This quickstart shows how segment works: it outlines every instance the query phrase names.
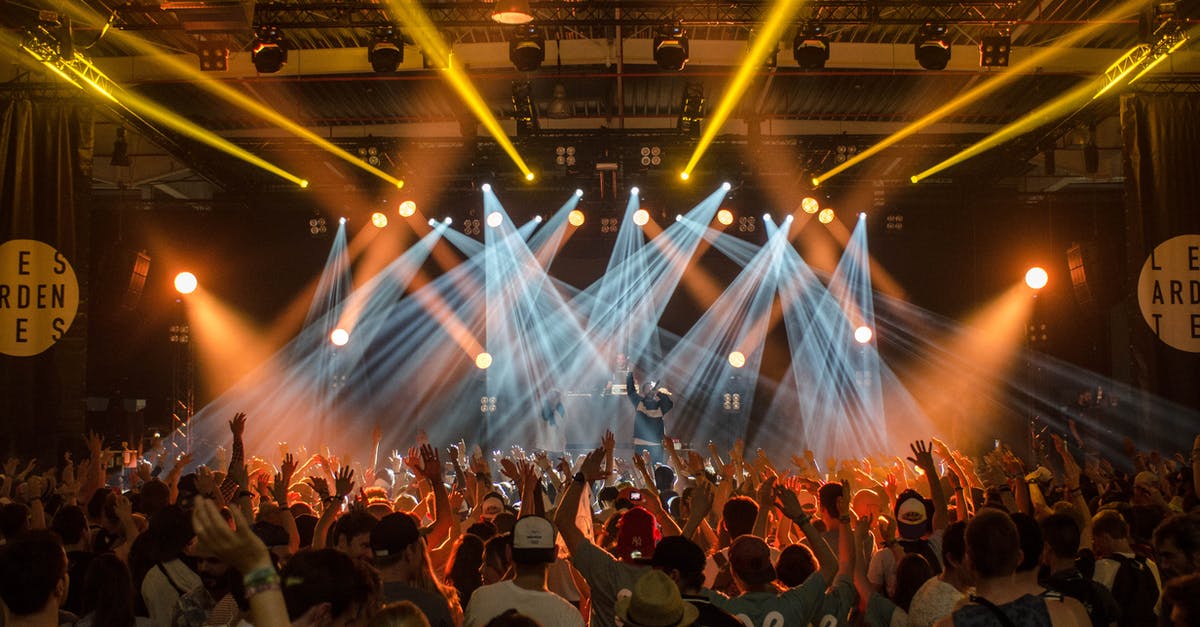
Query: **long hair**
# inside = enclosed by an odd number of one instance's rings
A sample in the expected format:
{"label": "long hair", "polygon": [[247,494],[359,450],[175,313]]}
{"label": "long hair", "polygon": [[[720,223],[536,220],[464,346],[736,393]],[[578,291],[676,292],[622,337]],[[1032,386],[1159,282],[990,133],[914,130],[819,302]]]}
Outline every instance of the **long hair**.
{"label": "long hair", "polygon": [[482,577],[479,570],[483,562],[484,542],[476,536],[469,534],[464,534],[459,539],[454,549],[452,557],[446,568],[445,581],[454,587],[458,593],[460,601],[463,606],[467,605],[473,592],[482,585]]}
{"label": "long hair", "polygon": [[419,554],[421,562],[417,566],[412,580],[406,583],[411,586],[444,597],[447,601],[453,614],[461,620],[463,608],[456,590],[453,586],[444,584],[435,574],[428,548],[422,537]]}
{"label": "long hair", "polygon": [[128,566],[112,553],[96,555],[88,567],[82,583],[81,606],[84,615],[93,614],[92,624],[114,627],[134,625],[134,592],[132,579]]}

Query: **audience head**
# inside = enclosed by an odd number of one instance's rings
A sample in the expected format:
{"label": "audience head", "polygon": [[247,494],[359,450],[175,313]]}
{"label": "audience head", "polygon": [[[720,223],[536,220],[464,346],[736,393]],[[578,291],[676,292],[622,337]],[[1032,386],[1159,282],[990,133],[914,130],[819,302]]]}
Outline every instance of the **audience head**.
{"label": "audience head", "polygon": [[511,563],[512,534],[501,534],[486,541],[483,556],[483,561],[480,570],[484,585],[489,585],[503,580],[509,570]]}
{"label": "audience head", "polygon": [[1080,529],[1076,521],[1072,516],[1061,513],[1056,513],[1045,518],[1041,523],[1041,528],[1044,540],[1044,549],[1043,562],[1050,566],[1055,559],[1064,560],[1073,560],[1078,556],[1081,534]]}
{"label": "audience head", "polygon": [[319,624],[336,621],[347,622],[368,610],[372,585],[364,567],[342,552],[332,549],[303,550],[291,558],[281,573],[284,598],[289,616],[293,623],[305,619],[308,624]]}
{"label": "audience head", "polygon": [[59,538],[51,531],[38,530],[7,538],[6,546],[0,547],[0,597],[12,614],[18,617],[30,616],[45,611],[55,613],[66,599],[68,591],[67,558]]}
{"label": "audience head", "polygon": [[486,521],[490,521],[505,510],[506,503],[502,494],[498,492],[490,492],[483,497],[481,507],[481,518]]}
{"label": "audience head", "polygon": [[152,479],[143,485],[140,494],[139,511],[148,517],[152,517],[159,511],[170,505],[170,488],[163,481],[156,479]]}
{"label": "audience head", "polygon": [[743,535],[734,540],[729,550],[729,560],[731,572],[735,580],[743,590],[753,586],[758,586],[772,582],[778,577],[771,560],[770,548],[763,539],[750,535]]}
{"label": "audience head", "polygon": [[645,508],[635,507],[621,514],[618,524],[617,538],[615,552],[617,558],[624,561],[638,561],[650,559],[653,555],[656,545],[661,538],[661,533],[653,516]]}
{"label": "audience head", "polygon": [[931,566],[924,556],[917,553],[907,553],[898,563],[896,569],[896,590],[893,601],[907,612],[909,610],[912,599],[915,594],[926,581],[933,577],[933,571]]}
{"label": "audience head", "polygon": [[526,515],[517,520],[510,535],[512,543],[512,562],[520,567],[543,565],[553,563],[557,558],[556,530],[551,522],[543,517],[535,515]]}
{"label": "audience head", "polygon": [[674,486],[676,479],[676,472],[669,466],[659,464],[654,469],[655,486],[660,493],[663,493],[674,490]]}
{"label": "audience head", "polygon": [[836,521],[838,517],[837,508],[837,502],[839,498],[844,496],[844,490],[841,484],[837,482],[830,482],[822,485],[818,491],[818,498],[820,514],[825,521],[827,525]]}
{"label": "audience head", "polygon": [[401,575],[412,575],[414,570],[420,566],[424,551],[424,547],[416,519],[410,514],[399,512],[383,517],[369,532],[369,545],[374,557],[374,563],[380,570],[397,569]]}
{"label": "audience head", "polygon": [[485,542],[495,536],[499,533],[498,529],[494,523],[490,521],[482,521],[471,524],[466,530],[467,534],[475,535]]}
{"label": "audience head", "polygon": [[134,590],[131,575],[128,566],[112,553],[96,555],[91,561],[81,584],[81,607],[84,615],[93,614],[92,625],[134,625]]}
{"label": "audience head", "polygon": [[894,507],[894,514],[897,524],[897,529],[901,538],[907,540],[918,540],[924,537],[932,531],[934,508],[933,502],[914,490],[908,489],[900,494]]}
{"label": "audience head", "polygon": [[353,510],[339,517],[330,533],[331,542],[330,546],[354,559],[369,563],[372,557],[372,546],[371,539],[373,530],[379,521],[367,512],[359,510]]}
{"label": "audience head", "polygon": [[1037,521],[1030,515],[1018,512],[1009,515],[1018,530],[1022,558],[1018,564],[1016,572],[1021,573],[1029,572],[1037,569],[1041,562],[1041,557],[1044,546],[1044,541],[1041,527]]}
{"label": "audience head", "polygon": [[810,577],[817,569],[816,559],[811,550],[807,546],[800,544],[792,544],[782,551],[776,563],[776,569],[779,582],[788,588],[792,588],[800,585]]}
{"label": "audience head", "polygon": [[1195,573],[1175,578],[1165,584],[1162,597],[1173,606],[1169,617],[1174,627],[1190,627],[1200,624],[1200,574]]}
{"label": "audience head", "polygon": [[28,526],[29,511],[28,507],[20,503],[7,503],[0,507],[0,534],[6,539],[14,538],[20,535],[27,530]]}
{"label": "audience head", "polygon": [[962,521],[956,521],[946,527],[943,533],[941,554],[944,571],[957,571],[962,569],[966,553],[965,534],[967,523]]}
{"label": "audience head", "polygon": [[531,617],[520,613],[517,609],[509,609],[490,620],[485,627],[544,627]]}
{"label": "audience head", "polygon": [[652,569],[641,575],[636,582],[630,596],[618,599],[616,606],[616,615],[624,625],[632,627],[682,627],[694,624],[699,616],[699,610],[692,604],[684,601],[678,587],[663,571]]}
{"label": "audience head", "polygon": [[386,605],[368,621],[368,627],[430,627],[429,621],[420,608],[410,601],[401,601]]}
{"label": "audience head", "polygon": [[867,516],[872,520],[874,520],[884,513],[883,509],[884,501],[876,491],[868,488],[864,488],[855,492],[851,501],[851,507],[857,516]]}
{"label": "audience head", "polygon": [[698,590],[704,586],[704,571],[707,559],[703,550],[694,542],[682,536],[670,536],[662,539],[656,547],[650,565],[668,575],[683,593]]}
{"label": "audience head", "polygon": [[1168,518],[1154,530],[1153,539],[1157,557],[1157,564],[1167,578],[1187,575],[1200,572],[1200,514],[1177,514]]}
{"label": "audience head", "polygon": [[747,496],[736,496],[725,501],[722,511],[722,523],[725,531],[731,541],[738,537],[752,532],[759,509],[757,502]]}
{"label": "audience head", "polygon": [[1010,576],[1016,571],[1018,564],[1022,561],[1021,546],[1021,538],[1016,525],[1008,513],[988,508],[980,510],[968,523],[965,532],[967,563],[971,571],[980,579],[996,579]]}
{"label": "audience head", "polygon": [[1103,557],[1127,548],[1129,536],[1129,527],[1123,516],[1116,509],[1103,509],[1092,517],[1093,549],[1098,556]]}
{"label": "audience head", "polygon": [[76,505],[64,505],[54,515],[51,521],[50,530],[56,533],[60,538],[65,546],[79,545],[83,544],[86,550],[89,544],[88,523],[84,511]]}
{"label": "audience head", "polygon": [[451,560],[446,568],[446,579],[458,592],[463,604],[468,602],[475,589],[482,585],[482,578],[480,570],[485,542],[476,536],[464,533],[457,541]]}

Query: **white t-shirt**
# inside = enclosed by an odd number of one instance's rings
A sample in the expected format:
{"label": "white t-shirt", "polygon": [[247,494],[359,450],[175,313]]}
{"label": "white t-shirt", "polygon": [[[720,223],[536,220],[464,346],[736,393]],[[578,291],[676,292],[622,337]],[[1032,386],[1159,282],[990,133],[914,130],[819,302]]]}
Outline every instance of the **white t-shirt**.
{"label": "white t-shirt", "polygon": [[957,605],[966,595],[950,584],[937,577],[928,580],[920,587],[911,600],[907,623],[907,627],[930,627],[937,621],[951,614]]}
{"label": "white t-shirt", "polygon": [[464,627],[477,627],[485,625],[492,619],[510,609],[515,609],[545,626],[584,627],[583,619],[579,610],[557,595],[550,592],[530,590],[519,587],[511,579],[475,589],[465,611]]}
{"label": "white t-shirt", "polygon": [[[894,597],[896,588],[896,571],[898,560],[891,548],[884,548],[876,551],[873,555],[868,567],[868,581],[875,586],[882,586],[889,598]],[[934,555],[941,559],[942,541],[944,530],[935,530],[928,539],[930,549]]]}
{"label": "white t-shirt", "polygon": [[[1093,580],[1111,591],[1115,578],[1117,572],[1121,564],[1119,561],[1111,558],[1103,558],[1096,561]],[[1153,575],[1161,593],[1162,585],[1161,579],[1156,563],[1148,557],[1145,561],[1147,566]],[[1132,553],[1119,553],[1123,556],[1131,559],[1136,556]]]}
{"label": "white t-shirt", "polygon": [[150,619],[157,625],[169,625],[177,602],[183,594],[203,585],[200,577],[180,560],[176,559],[152,567],[146,574],[141,587],[141,593],[148,610]]}

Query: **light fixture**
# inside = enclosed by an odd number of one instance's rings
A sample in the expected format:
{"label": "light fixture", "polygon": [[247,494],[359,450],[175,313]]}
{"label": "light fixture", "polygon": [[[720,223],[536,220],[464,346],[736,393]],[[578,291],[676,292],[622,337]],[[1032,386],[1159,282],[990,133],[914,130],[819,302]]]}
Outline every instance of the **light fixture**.
{"label": "light fixture", "polygon": [[443,223],[447,225],[451,225],[453,221],[451,217],[448,216],[443,219]]}
{"label": "light fixture", "polygon": [[380,212],[374,212],[371,216],[371,221],[372,225],[378,228],[382,229],[388,225],[388,218],[384,213]]}
{"label": "light fixture", "polygon": [[500,226],[503,221],[503,217],[501,213],[497,211],[492,211],[494,212],[489,213],[486,219],[487,225],[492,228],[496,228]]}
{"label": "light fixture", "polygon": [[111,166],[126,167],[131,166],[131,160],[128,153],[128,144],[124,127],[117,126],[110,163]]}
{"label": "light fixture", "polygon": [[368,60],[376,73],[389,73],[396,72],[403,60],[403,40],[396,36],[394,27],[388,26],[378,30],[368,49]]}
{"label": "light fixture", "polygon": [[1029,269],[1025,275],[1025,281],[1027,286],[1035,290],[1039,290],[1045,287],[1048,283],[1048,274],[1046,270],[1036,266]]}
{"label": "light fixture", "polygon": [[533,91],[532,82],[525,80],[517,80],[512,82],[512,93],[513,113],[516,124],[518,137],[534,134],[539,130],[538,109],[533,99]]}
{"label": "light fixture", "polygon": [[746,361],[745,355],[741,352],[735,350],[728,354],[728,361],[731,366],[736,369],[740,369],[745,365]]}
{"label": "light fixture", "polygon": [[716,219],[721,225],[728,226],[733,223],[733,215],[731,211],[727,209],[721,209],[717,212]]}
{"label": "light fixture", "polygon": [[475,364],[478,369],[485,370],[491,366],[493,362],[492,356],[487,352],[481,352],[475,356]]}
{"label": "light fixture", "polygon": [[659,67],[665,70],[679,71],[683,69],[689,59],[689,43],[684,28],[678,25],[660,27],[656,30],[653,42],[653,56]]}
{"label": "light fixture", "polygon": [[826,208],[821,210],[818,214],[818,221],[822,224],[828,224],[832,222],[835,216],[834,210],[830,208]]}
{"label": "light fixture", "polygon": [[802,69],[811,70],[823,69],[830,55],[830,41],[824,34],[824,26],[815,22],[806,22],[798,27],[793,42],[793,54],[797,63]]}
{"label": "light fixture", "polygon": [[264,74],[276,73],[285,65],[288,57],[288,50],[284,41],[282,32],[276,26],[265,26],[259,28],[251,47],[251,60],[257,71]]}
{"label": "light fixture", "polygon": [[723,182],[721,186],[723,191],[730,191],[732,188],[732,184],[729,182]]}
{"label": "light fixture", "polygon": [[680,116],[677,122],[677,128],[682,134],[699,137],[701,133],[701,125],[705,115],[705,104],[704,87],[702,83],[692,81],[685,84]]}
{"label": "light fixture", "polygon": [[330,335],[330,340],[332,344],[339,347],[344,346],[348,343],[349,337],[348,331],[343,328],[335,328]]}
{"label": "light fixture", "polygon": [[634,212],[632,219],[633,223],[638,226],[645,226],[649,222],[650,216],[648,211],[644,209],[639,209]]}
{"label": "light fixture", "polygon": [[816,198],[810,197],[804,197],[801,202],[801,208],[805,213],[812,214],[816,214],[820,209],[819,202]]}
{"label": "light fixture", "polygon": [[944,24],[927,22],[920,28],[918,40],[914,44],[914,50],[915,58],[922,67],[928,70],[944,70],[951,56],[951,47],[946,35],[948,30]]}
{"label": "light fixture", "polygon": [[982,37],[979,46],[981,67],[1008,67],[1011,48],[1011,34],[1006,33]]}
{"label": "light fixture", "polygon": [[854,332],[855,341],[861,344],[866,344],[870,342],[873,336],[873,333],[870,327],[864,325],[856,328]]}
{"label": "light fixture", "polygon": [[488,183],[484,183],[481,187],[481,191],[488,193],[492,191],[492,186]]}
{"label": "light fixture", "polygon": [[204,38],[197,41],[197,54],[201,72],[228,71],[229,44],[227,39],[221,38],[216,39]]}
{"label": "light fixture", "polygon": [[575,191],[575,196],[581,198],[584,194],[583,190],[577,188]]}
{"label": "light fixture", "polygon": [[185,295],[190,294],[196,290],[198,286],[198,281],[195,275],[190,272],[182,272],[177,274],[174,280],[174,286],[178,293]]}
{"label": "light fixture", "polygon": [[631,195],[638,195],[640,191],[638,187],[634,186],[635,187],[631,187],[630,192]]}
{"label": "light fixture", "polygon": [[530,3],[526,0],[519,0],[515,1],[499,1],[495,2],[491,15],[491,19],[496,22],[503,24],[516,25],[526,24],[534,20],[534,18],[531,12]]}
{"label": "light fixture", "polygon": [[537,70],[545,59],[545,40],[539,29],[535,26],[527,24],[514,28],[509,40],[509,59],[520,72],[532,72]]}
{"label": "light fixture", "polygon": [[405,200],[399,204],[398,214],[402,217],[411,217],[416,212],[416,203],[411,200]]}
{"label": "light fixture", "polygon": [[573,226],[578,227],[584,224],[585,220],[585,214],[579,210],[571,210],[568,215],[568,223]]}
{"label": "light fixture", "polygon": [[553,91],[552,98],[546,110],[546,117],[553,119],[568,119],[572,116],[571,106],[567,98],[567,92],[564,84],[560,82],[555,84]]}

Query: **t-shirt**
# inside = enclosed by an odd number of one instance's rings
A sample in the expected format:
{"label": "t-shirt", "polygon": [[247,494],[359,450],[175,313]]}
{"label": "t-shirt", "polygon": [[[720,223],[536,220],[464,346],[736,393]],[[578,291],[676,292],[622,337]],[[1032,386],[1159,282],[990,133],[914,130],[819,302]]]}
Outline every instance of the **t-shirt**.
{"label": "t-shirt", "polygon": [[151,620],[157,625],[169,625],[179,598],[183,595],[203,585],[200,577],[179,559],[157,564],[148,571],[141,586],[141,594],[146,606]]}
{"label": "t-shirt", "polygon": [[[883,548],[874,553],[870,562],[868,570],[868,582],[877,587],[882,586],[889,597],[894,597],[896,588],[896,571],[898,560],[891,548]],[[932,533],[928,539],[930,552],[940,559],[942,548],[943,530],[937,530]],[[940,570],[940,565],[931,565],[939,567],[934,570]]]}
{"label": "t-shirt", "polygon": [[636,581],[649,567],[626,564],[614,559],[611,554],[585,539],[576,546],[570,560],[591,587],[591,625],[615,625],[615,604],[618,599],[631,596]]}
{"label": "t-shirt", "polygon": [[931,627],[933,623],[951,614],[956,606],[966,595],[953,586],[938,578],[934,577],[926,581],[917,591],[912,598],[909,609],[907,623],[908,627]]}
{"label": "t-shirt", "polygon": [[852,577],[846,576],[837,576],[833,585],[825,594],[813,622],[815,627],[837,627],[850,625],[849,614],[857,599],[857,591],[855,590]]}
{"label": "t-shirt", "polygon": [[722,609],[713,603],[712,599],[724,599],[717,593],[705,590],[703,594],[695,595],[682,594],[682,598],[696,607],[699,612],[698,617],[692,627],[744,627],[742,623],[731,614]]}
{"label": "t-shirt", "polygon": [[455,623],[452,617],[447,600],[443,597],[408,585],[402,582],[384,582],[383,589],[383,597],[385,603],[404,601],[409,601],[416,605],[425,615],[432,627],[454,627]]}
{"label": "t-shirt", "polygon": [[782,625],[804,625],[813,622],[823,601],[826,583],[820,574],[814,573],[801,585],[779,594],[768,592],[752,592],[731,599],[716,602],[720,607],[736,617],[747,627],[774,627]]}
{"label": "t-shirt", "polygon": [[561,597],[551,592],[525,589],[518,586],[510,580],[480,587],[475,590],[465,612],[464,627],[475,627],[485,625],[493,618],[510,609],[516,609],[545,626],[583,627],[582,615],[577,609]]}

